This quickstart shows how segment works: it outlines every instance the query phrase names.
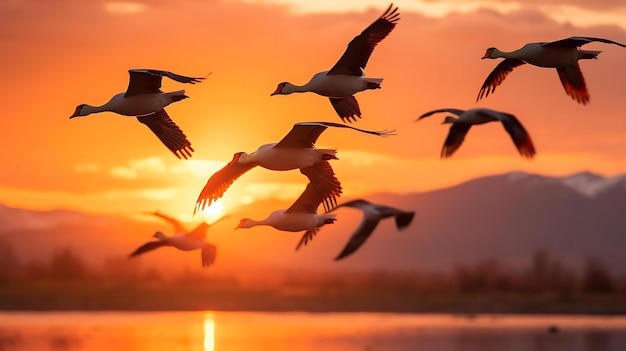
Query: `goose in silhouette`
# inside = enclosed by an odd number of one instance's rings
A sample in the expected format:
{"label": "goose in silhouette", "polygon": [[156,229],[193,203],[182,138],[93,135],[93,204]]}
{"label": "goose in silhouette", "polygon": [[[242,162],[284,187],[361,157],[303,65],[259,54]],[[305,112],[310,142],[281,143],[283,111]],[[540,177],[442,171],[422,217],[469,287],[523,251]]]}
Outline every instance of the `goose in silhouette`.
{"label": "goose in silhouette", "polygon": [[418,120],[440,112],[449,112],[459,117],[457,118],[448,115],[444,120],[443,124],[449,123],[452,124],[447,137],[444,143],[441,153],[441,158],[450,157],[461,145],[467,133],[472,125],[482,124],[494,121],[498,121],[502,122],[504,128],[508,132],[520,154],[524,157],[531,158],[535,155],[535,149],[530,136],[522,125],[514,115],[485,108],[475,108],[466,111],[452,108],[444,108],[427,112],[420,116]]}
{"label": "goose in silhouette", "polygon": [[298,199],[287,209],[283,209],[272,212],[268,217],[262,220],[255,220],[248,218],[242,219],[236,229],[243,228],[250,228],[256,226],[270,226],[282,231],[296,232],[305,231],[311,235],[317,232],[322,225],[334,223],[336,215],[328,213],[318,213],[317,209],[322,202],[326,208],[332,209],[336,204],[336,199],[342,192],[341,186],[332,169],[327,161],[322,161],[308,167],[301,168],[300,172],[309,178],[309,182],[305,189]]}
{"label": "goose in silhouette", "polygon": [[351,122],[361,117],[360,109],[357,101],[353,95],[358,92],[369,89],[379,89],[384,78],[366,78],[364,69],[376,45],[386,37],[393,29],[399,19],[398,9],[391,4],[384,14],[369,26],[349,43],[347,49],[339,60],[330,70],[317,73],[305,85],[300,86],[287,82],[280,82],[276,89],[271,95],[305,92],[311,92],[328,97],[334,109],[344,122]]}
{"label": "goose in silhouette", "polygon": [[179,158],[189,158],[194,150],[183,132],[171,119],[164,109],[168,104],[187,98],[184,89],[172,92],[164,92],[160,90],[163,77],[167,77],[178,82],[194,84],[205,78],[196,78],[183,76],[166,71],[147,69],[129,69],[130,79],[126,93],[120,93],[112,97],[106,104],[99,106],[94,106],[83,104],[77,106],[74,113],[70,118],[86,116],[90,114],[108,111],[127,116],[135,116],[139,122],[145,125],[160,139],[163,144]]}
{"label": "goose in silhouette", "polygon": [[494,47],[488,48],[482,59],[489,58],[489,59],[504,58],[487,77],[478,94],[477,101],[495,91],[496,87],[500,85],[511,71],[515,68],[526,63],[536,66],[550,68],[556,68],[558,75],[567,95],[579,103],[586,104],[590,98],[578,60],[583,59],[596,59],[600,51],[582,50],[578,47],[591,42],[601,42],[626,47],[626,45],[607,39],[587,37],[571,37],[565,39],[549,42],[528,43],[521,48],[511,52],[503,52]]}
{"label": "goose in silhouette", "polygon": [[[363,211],[363,217],[359,226],[351,236],[346,246],[334,260],[340,260],[352,254],[361,247],[374,231],[380,221],[386,218],[393,217],[398,230],[402,230],[408,227],[412,221],[415,214],[415,211],[406,211],[384,205],[372,203],[363,199],[358,199],[339,204],[331,212],[341,207],[351,207]],[[302,237],[296,248],[297,251],[302,245],[306,245],[318,231],[307,231]]]}
{"label": "goose in silhouette", "polygon": [[[153,236],[159,240],[145,243],[130,254],[131,258],[156,249],[161,247],[170,246],[183,251],[189,251],[201,249],[202,266],[207,267],[214,263],[217,249],[215,245],[210,244],[205,241],[206,232],[210,225],[206,223],[200,223],[197,227],[190,231],[186,230],[182,223],[174,218],[158,212],[152,214],[161,218],[168,222],[174,227],[175,231],[174,235],[168,236],[158,230]],[[212,225],[228,216],[224,216],[215,221]]]}
{"label": "goose in silhouette", "polygon": [[242,175],[254,167],[259,166],[270,170],[281,171],[306,168],[321,162],[337,158],[335,149],[317,149],[314,145],[321,133],[329,127],[348,128],[361,132],[381,136],[394,135],[394,131],[370,131],[332,122],[301,122],[293,125],[292,130],[277,143],[273,143],[260,146],[257,150],[250,154],[243,152],[235,153],[232,160],[221,169],[212,175],[202,190],[196,202],[194,213],[205,208],[221,197],[231,184]]}

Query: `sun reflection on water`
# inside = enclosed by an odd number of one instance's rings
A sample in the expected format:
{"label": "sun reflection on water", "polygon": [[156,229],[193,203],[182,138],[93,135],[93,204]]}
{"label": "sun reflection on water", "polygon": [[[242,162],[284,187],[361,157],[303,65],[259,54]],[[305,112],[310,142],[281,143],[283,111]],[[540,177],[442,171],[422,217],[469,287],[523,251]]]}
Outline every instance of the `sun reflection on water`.
{"label": "sun reflection on water", "polygon": [[215,351],[215,329],[214,314],[204,314],[204,351]]}

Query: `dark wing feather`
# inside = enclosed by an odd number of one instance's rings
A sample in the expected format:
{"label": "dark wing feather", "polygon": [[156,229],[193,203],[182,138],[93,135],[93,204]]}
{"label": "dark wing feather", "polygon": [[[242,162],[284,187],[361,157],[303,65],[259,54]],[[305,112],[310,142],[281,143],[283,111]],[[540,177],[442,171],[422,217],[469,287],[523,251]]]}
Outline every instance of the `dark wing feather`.
{"label": "dark wing feather", "polygon": [[423,118],[428,117],[434,114],[444,112],[448,112],[459,116],[466,111],[458,109],[450,108],[441,108],[443,109],[438,109],[427,112],[421,115],[418,119],[418,120]]}
{"label": "dark wing feather", "polygon": [[174,80],[178,82],[194,84],[204,79],[204,78],[187,77],[166,71],[150,69],[131,69],[129,72],[130,78],[127,90],[124,96],[126,97],[143,94],[160,93],[161,83],[164,76]]}
{"label": "dark wing feather", "polygon": [[126,92],[124,96],[127,97],[144,94],[151,94],[163,92],[159,89],[161,88],[162,76],[153,74],[148,70],[136,69],[138,70],[129,70],[130,77],[128,86]]}
{"label": "dark wing feather", "polygon": [[312,148],[320,135],[326,130],[327,126],[323,124],[315,124],[295,123],[289,133],[282,138],[273,148]]}
{"label": "dark wing feather", "polygon": [[150,214],[159,217],[163,219],[169,223],[174,227],[176,233],[185,233],[186,229],[180,221],[174,218],[164,214],[157,211]]}
{"label": "dark wing feather", "polygon": [[494,70],[490,73],[484,82],[481,88],[477,97],[477,101],[484,97],[487,97],[490,93],[495,91],[496,87],[500,85],[511,71],[514,69],[514,68],[526,63],[520,60],[514,59],[505,59],[496,66]]}
{"label": "dark wing feather", "polygon": [[626,45],[610,40],[601,38],[587,37],[572,37],[560,40],[546,43],[542,44],[542,46],[549,47],[579,47],[585,44],[592,42],[601,42],[610,44],[614,44],[622,47],[626,47]]}
{"label": "dark wing feather", "polygon": [[317,213],[317,209],[322,203],[326,212],[330,211],[337,203],[336,199],[342,192],[341,184],[335,176],[330,163],[326,161],[322,161],[311,166],[300,169],[301,173],[307,176],[310,182],[307,185],[304,191],[300,196],[284,213],[302,212],[307,213]]}
{"label": "dark wing feather", "polygon": [[194,214],[198,211],[203,209],[211,204],[218,199],[222,197],[225,192],[235,180],[248,171],[257,165],[248,163],[244,164],[236,162],[237,154],[236,154],[232,161],[211,176],[199,195],[195,205]]}
{"label": "dark wing feather", "polygon": [[371,134],[384,137],[388,136],[395,135],[395,130],[388,130],[372,131],[358,128],[343,124],[328,122],[299,122],[294,125],[289,133],[278,143],[273,147],[278,148],[312,148],[320,135],[328,127],[348,128],[354,130],[364,133]]}
{"label": "dark wing feather", "polygon": [[332,105],[336,112],[344,122],[356,122],[357,118],[361,118],[360,108],[356,99],[353,95],[348,97],[344,97],[338,98],[333,97],[329,98]]}
{"label": "dark wing feather", "polygon": [[300,249],[301,246],[305,245],[310,241],[312,240],[315,235],[319,232],[320,228],[321,227],[315,227],[311,229],[306,231],[301,238],[297,245],[295,249],[296,251]]}
{"label": "dark wing feather", "polygon": [[149,251],[151,251],[163,246],[169,246],[171,245],[167,242],[163,241],[151,241],[153,242],[148,242],[142,245],[129,255],[129,257],[134,257]]}
{"label": "dark wing feather", "polygon": [[152,132],[160,139],[162,143],[180,159],[181,157],[188,159],[194,150],[191,146],[191,143],[187,140],[186,136],[179,127],[175,124],[164,110],[159,111],[149,115],[137,117],[138,121],[149,127]]}
{"label": "dark wing feather", "polygon": [[357,199],[353,200],[341,203],[331,210],[331,212],[341,207],[351,207],[356,208],[362,210],[366,207],[368,206],[372,206],[374,205],[370,202],[366,200],[362,199]]}
{"label": "dark wing feather", "polygon": [[365,29],[362,33],[354,38],[349,44],[345,52],[335,65],[328,71],[327,75],[333,75],[342,74],[347,75],[362,76],[362,71],[366,66],[371,54],[378,43],[384,39],[393,29],[396,25],[399,18],[398,6],[394,8],[392,3],[382,16]]}
{"label": "dark wing feather", "polygon": [[579,103],[584,104],[589,103],[590,96],[586,86],[585,80],[579,65],[576,63],[566,66],[557,68],[559,78],[567,94]]}
{"label": "dark wing feather", "polygon": [[397,229],[401,230],[407,228],[411,223],[414,217],[415,213],[416,212],[400,211],[400,213],[396,214],[395,217],[395,221]]}
{"label": "dark wing feather", "polygon": [[451,157],[455,151],[460,147],[465,137],[471,126],[471,124],[461,123],[454,123],[450,128],[448,135],[444,143],[441,153],[441,158]]}
{"label": "dark wing feather", "polygon": [[353,233],[345,247],[335,259],[335,260],[339,260],[344,258],[352,254],[357,250],[365,243],[379,223],[379,220],[368,219],[365,215],[362,221],[356,231]]}
{"label": "dark wing feather", "polygon": [[202,265],[203,267],[207,267],[211,265],[215,262],[216,257],[217,247],[214,245],[206,243],[202,248],[201,251]]}
{"label": "dark wing feather", "polygon": [[531,158],[535,155],[535,149],[532,141],[528,133],[523,126],[515,116],[511,114],[502,113],[502,117],[499,118],[502,122],[504,128],[508,132],[520,154],[524,157]]}

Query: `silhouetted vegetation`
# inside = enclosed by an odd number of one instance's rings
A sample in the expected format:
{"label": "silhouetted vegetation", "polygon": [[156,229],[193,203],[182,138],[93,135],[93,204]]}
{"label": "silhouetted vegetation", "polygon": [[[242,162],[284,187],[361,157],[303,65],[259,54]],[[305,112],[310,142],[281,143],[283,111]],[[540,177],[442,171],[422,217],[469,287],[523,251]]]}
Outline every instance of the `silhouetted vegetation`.
{"label": "silhouetted vegetation", "polygon": [[626,313],[626,283],[614,277],[601,259],[589,257],[580,273],[566,266],[547,251],[537,251],[526,266],[517,269],[495,259],[487,259],[470,264],[457,264],[451,272],[389,272],[385,271],[338,273],[304,272],[298,271],[284,273],[281,279],[262,286],[243,284],[231,276],[217,276],[209,269],[187,269],[176,274],[164,274],[153,267],[143,266],[139,260],[130,260],[125,257],[109,257],[98,267],[89,266],[81,256],[67,248],[54,253],[48,260],[22,262],[10,246],[0,241],[0,309],[11,310],[80,309],[151,310],[289,310],[330,311],[457,312],[474,313],[484,312],[523,313],[600,313],[607,314]]}

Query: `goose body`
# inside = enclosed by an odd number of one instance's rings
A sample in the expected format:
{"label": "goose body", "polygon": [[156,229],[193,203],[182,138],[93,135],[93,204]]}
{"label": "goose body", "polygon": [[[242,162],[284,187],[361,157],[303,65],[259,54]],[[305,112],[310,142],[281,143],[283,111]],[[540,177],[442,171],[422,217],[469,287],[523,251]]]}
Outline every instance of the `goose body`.
{"label": "goose body", "polygon": [[[154,241],[150,241],[144,244],[139,247],[128,256],[131,258],[156,249],[162,247],[170,246],[182,251],[186,251],[201,250],[202,266],[207,267],[214,263],[217,249],[216,246],[209,243],[205,240],[207,230],[210,226],[206,223],[201,223],[194,229],[190,231],[185,230],[181,222],[172,217],[156,212],[152,214],[165,220],[174,226],[175,232],[172,236],[168,236],[158,230],[153,236],[159,240]],[[222,217],[213,223],[214,224],[226,217]]]}
{"label": "goose body", "polygon": [[232,183],[242,175],[254,167],[259,166],[270,170],[283,171],[308,168],[324,162],[332,170],[327,161],[333,159],[337,159],[335,149],[320,149],[315,147],[315,142],[322,132],[329,127],[347,128],[361,132],[381,136],[393,135],[393,131],[371,131],[331,122],[301,122],[293,125],[292,130],[278,142],[263,145],[251,154],[240,152],[235,153],[232,160],[221,169],[211,176],[202,190],[196,202],[195,211],[201,210],[221,197]]}
{"label": "goose body", "polygon": [[504,58],[488,76],[482,86],[477,97],[477,101],[495,91],[496,87],[500,85],[513,69],[526,63],[540,67],[556,69],[560,80],[567,94],[579,103],[586,104],[589,100],[590,96],[581,70],[578,61],[582,59],[595,59],[602,51],[583,50],[578,47],[591,42],[601,42],[626,47],[626,45],[608,39],[587,37],[572,37],[552,42],[542,42],[530,43],[515,51],[505,52],[494,47],[488,48],[482,59],[491,59]]}
{"label": "goose body", "polygon": [[300,170],[310,181],[301,195],[288,209],[283,209],[274,211],[266,218],[262,220],[257,220],[246,218],[241,220],[237,228],[251,228],[257,226],[270,226],[278,230],[292,232],[306,231],[311,233],[316,232],[325,224],[330,224],[335,221],[336,215],[328,213],[318,213],[317,209],[321,203],[328,211],[336,205],[336,199],[342,192],[341,185],[334,173],[328,162],[324,161]]}
{"label": "goose body", "polygon": [[140,123],[144,124],[160,139],[163,144],[179,158],[189,158],[194,150],[181,129],[174,123],[166,112],[165,107],[174,102],[187,98],[184,90],[169,92],[160,91],[162,77],[166,77],[182,83],[194,84],[204,79],[182,76],[166,71],[146,69],[129,69],[130,80],[126,92],[114,95],[108,102],[100,106],[94,106],[86,104],[78,105],[70,119],[89,115],[94,113],[111,112],[125,116],[135,116]]}
{"label": "goose body", "polygon": [[376,45],[386,37],[393,29],[399,19],[398,9],[391,4],[381,17],[375,21],[349,43],[347,49],[337,63],[330,70],[317,73],[304,85],[296,85],[289,82],[280,82],[271,96],[279,94],[286,95],[299,92],[312,92],[329,98],[332,105],[336,112],[343,121],[352,122],[361,117],[360,108],[354,94],[361,91],[371,89],[379,89],[384,78],[366,78],[364,69]]}
{"label": "goose body", "polygon": [[485,108],[476,108],[464,111],[459,109],[449,108],[444,108],[427,112],[420,116],[418,120],[432,115],[436,113],[449,112],[459,117],[457,118],[449,116],[445,118],[444,123],[452,124],[450,130],[442,148],[441,157],[444,158],[452,156],[456,150],[460,147],[472,125],[477,125],[495,121],[499,121],[511,137],[521,156],[531,158],[535,155],[535,149],[530,136],[520,122],[514,115]]}
{"label": "goose body", "polygon": [[238,228],[250,228],[256,226],[271,226],[278,230],[292,232],[300,232],[306,230],[310,230],[335,220],[336,215],[334,214],[296,212],[287,212],[286,209],[281,209],[273,212],[266,218],[262,220],[243,219]]}
{"label": "goose body", "polygon": [[93,106],[85,104],[79,105],[75,113],[71,118],[90,115],[89,114],[104,112],[111,112],[125,116],[146,116],[163,109],[173,102],[188,98],[185,94],[185,90],[179,90],[174,92],[134,95],[126,97],[124,93],[120,93],[112,97],[106,104],[99,106]]}
{"label": "goose body", "polygon": [[[350,207],[362,211],[363,217],[358,227],[350,237],[347,243],[335,260],[340,260],[352,254],[356,251],[364,244],[374,231],[381,220],[388,218],[394,218],[397,230],[402,230],[408,227],[411,223],[415,215],[415,211],[407,211],[385,205],[372,203],[363,199],[358,199],[343,203],[335,207],[332,211],[342,207]],[[304,244],[312,238],[303,237],[299,245]]]}

